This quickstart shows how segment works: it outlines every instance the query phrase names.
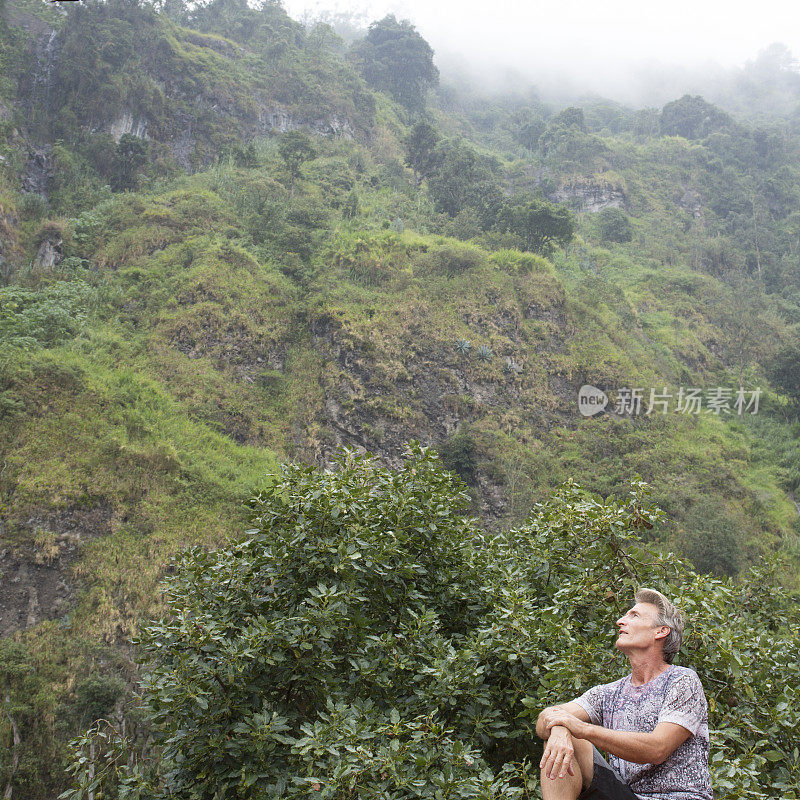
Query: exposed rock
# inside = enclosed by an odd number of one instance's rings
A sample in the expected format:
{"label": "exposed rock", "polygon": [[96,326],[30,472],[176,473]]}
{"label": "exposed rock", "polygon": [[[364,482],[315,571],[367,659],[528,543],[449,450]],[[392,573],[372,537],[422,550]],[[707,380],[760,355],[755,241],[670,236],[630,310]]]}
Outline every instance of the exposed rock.
{"label": "exposed rock", "polygon": [[34,192],[46,197],[48,181],[53,177],[54,171],[52,159],[52,149],[49,145],[29,146],[28,159],[22,181],[22,189],[27,192]]}
{"label": "exposed rock", "polygon": [[170,151],[176,162],[190,173],[193,171],[192,156],[196,147],[196,140],[193,134],[191,121],[187,120],[181,129],[179,135],[167,142]]}
{"label": "exposed rock", "polygon": [[124,134],[131,134],[140,138],[149,139],[147,132],[147,122],[141,118],[134,118],[131,112],[126,110],[108,125],[108,131],[117,143]]}
{"label": "exposed rock", "polygon": [[62,249],[63,241],[60,233],[57,229],[52,228],[47,230],[46,234],[39,246],[34,261],[34,269],[41,271],[50,271],[60,264],[63,259]]}
{"label": "exposed rock", "polygon": [[[315,447],[310,445],[316,463],[329,468],[340,446],[368,450],[391,468],[400,468],[408,440],[413,438],[425,445],[437,446],[458,430],[461,425],[495,409],[520,407],[524,368],[521,364],[519,373],[507,374],[500,368],[492,379],[470,368],[451,349],[437,344],[430,347],[409,347],[409,357],[403,360],[404,369],[394,368],[390,378],[367,342],[361,343],[332,315],[322,314],[310,324],[315,347],[333,369],[326,372],[331,377],[325,387],[325,400],[317,423],[325,432]],[[480,474],[476,488],[480,501],[479,512],[487,524],[495,524],[506,512],[506,503],[502,487],[493,477]],[[500,308],[491,319],[493,330],[502,330],[506,336],[515,332],[509,310]],[[488,317],[474,323],[490,323]]]}
{"label": "exposed rock", "polygon": [[270,107],[266,108],[259,108],[258,113],[258,133],[265,134],[272,132],[285,133],[297,127],[290,113],[278,107]]}
{"label": "exposed rock", "polygon": [[91,509],[68,509],[30,518],[22,527],[30,533],[23,545],[12,547],[0,527],[0,637],[30,627],[45,619],[54,619],[63,616],[76,593],[69,576],[69,565],[79,556],[82,545],[88,540],[110,532],[111,510],[103,504]]}
{"label": "exposed rock", "polygon": [[694,218],[701,218],[703,214],[703,209],[700,196],[696,191],[687,188],[683,193],[678,202],[680,206],[690,213],[691,213]]}
{"label": "exposed rock", "polygon": [[264,103],[260,98],[256,97],[257,115],[257,123],[252,133],[256,135],[265,135],[271,133],[285,133],[289,131],[302,128],[317,134],[352,139],[356,136],[351,122],[347,119],[334,115],[327,118],[304,119],[294,115],[284,107]]}
{"label": "exposed rock", "polygon": [[608,184],[591,182],[587,181],[568,184],[559,187],[549,198],[552,202],[564,203],[578,211],[595,213],[607,208],[616,208],[625,209],[625,196],[622,190]]}

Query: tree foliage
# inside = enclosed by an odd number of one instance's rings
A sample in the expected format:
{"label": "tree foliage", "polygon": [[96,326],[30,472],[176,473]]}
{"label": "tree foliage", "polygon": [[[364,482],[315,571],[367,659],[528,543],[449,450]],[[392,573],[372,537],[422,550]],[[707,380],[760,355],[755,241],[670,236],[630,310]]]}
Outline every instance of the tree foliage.
{"label": "tree foliage", "polygon": [[692,96],[687,94],[676,100],[666,104],[661,111],[660,124],[662,135],[681,136],[688,139],[701,139],[716,131],[721,130],[731,125],[732,121],[729,116],[700,96]]}
{"label": "tree foliage", "polygon": [[114,188],[123,190],[136,188],[139,171],[148,163],[149,144],[145,139],[126,133],[121,136],[116,148],[114,163]]}
{"label": "tree foliage", "polygon": [[416,123],[411,129],[403,141],[406,158],[406,163],[414,172],[415,185],[418,187],[423,176],[430,173],[435,163],[434,158],[434,150],[440,138],[435,128],[429,123],[423,120]]}
{"label": "tree foliage", "polygon": [[291,184],[290,189],[290,196],[294,195],[295,180],[300,176],[302,164],[315,157],[316,151],[309,136],[305,132],[298,130],[292,130],[282,135],[278,147],[279,154],[289,172]]}
{"label": "tree foliage", "polygon": [[546,256],[550,255],[557,246],[564,246],[572,240],[575,230],[575,223],[568,209],[539,198],[522,196],[505,203],[499,215],[498,227],[502,230],[519,235],[527,251]]}
{"label": "tree foliage", "polygon": [[464,514],[467,498],[431,451],[412,442],[405,464],[396,472],[379,466],[373,458],[344,453],[335,471],[288,465],[252,502],[254,528],[222,551],[188,550],[165,585],[167,615],[144,628],[141,644],[148,663],[142,698],[151,716],[160,758],[143,764],[124,759],[124,738],[98,730],[75,742],[78,755],[94,742],[105,768],[101,780],[77,758],[73,767],[77,784],[64,798],[82,799],[89,785],[116,785],[127,798],[309,797],[340,798],[529,797],[535,792],[541,746],[533,728],[542,706],[572,698],[588,687],[627,674],[627,663],[612,647],[614,623],[640,584],[655,586],[674,598],[692,620],[678,661],[698,671],[709,699],[712,734],[711,767],[717,798],[800,797],[800,764],[796,744],[799,635],[790,600],[771,590],[774,578],[768,563],[739,584],[696,574],[674,557],[642,543],[637,532],[658,522],[662,513],[648,503],[645,485],[634,483],[627,498],[601,500],[568,482],[519,528],[490,535]]}
{"label": "tree foliage", "polygon": [[485,227],[490,227],[502,200],[502,193],[492,169],[491,160],[482,156],[470,145],[460,140],[443,140],[438,143],[428,159],[425,175],[427,179],[428,189],[437,210],[454,217],[465,208],[474,208],[479,215]]}
{"label": "tree foliage", "polygon": [[794,341],[783,346],[774,356],[769,366],[770,376],[777,387],[785,394],[796,408],[800,408],[800,342]]}
{"label": "tree foliage", "polygon": [[438,85],[439,73],[433,62],[433,50],[407,19],[399,22],[391,13],[381,20],[372,23],[365,38],[353,47],[353,56],[368,84],[379,90],[388,92],[395,100],[411,110],[420,111],[424,108],[426,91]]}
{"label": "tree foliage", "polygon": [[633,231],[628,217],[620,208],[609,207],[602,210],[598,215],[598,223],[601,235],[604,241],[608,242],[621,243],[631,242]]}

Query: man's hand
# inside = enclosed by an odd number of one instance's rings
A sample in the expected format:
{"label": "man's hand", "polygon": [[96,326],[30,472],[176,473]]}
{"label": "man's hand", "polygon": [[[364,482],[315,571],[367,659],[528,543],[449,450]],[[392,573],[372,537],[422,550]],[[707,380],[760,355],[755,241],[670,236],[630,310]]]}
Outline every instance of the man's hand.
{"label": "man's hand", "polygon": [[585,738],[583,734],[587,725],[587,723],[567,712],[555,710],[549,713],[545,727],[549,730],[558,725],[568,729],[571,734],[577,738]]}
{"label": "man's hand", "polygon": [[570,731],[564,727],[558,725],[550,730],[550,734],[547,740],[542,758],[540,762],[540,767],[548,778],[553,779],[575,774],[572,764],[574,757],[574,748]]}

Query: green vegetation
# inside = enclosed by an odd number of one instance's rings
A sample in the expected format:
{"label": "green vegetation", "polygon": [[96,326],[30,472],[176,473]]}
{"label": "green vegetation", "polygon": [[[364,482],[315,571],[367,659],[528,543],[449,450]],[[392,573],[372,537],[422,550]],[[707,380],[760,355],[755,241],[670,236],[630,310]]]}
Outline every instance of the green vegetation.
{"label": "green vegetation", "polygon": [[[800,557],[797,345],[800,320],[800,139],[792,124],[777,118],[750,122],[693,97],[641,112],[599,99],[559,110],[534,99],[484,98],[436,82],[428,46],[410,24],[387,17],[351,48],[326,25],[306,29],[269,1],[254,9],[241,0],[187,6],[179,0],[152,5],[118,1],[69,4],[66,16],[39,0],[5,0],[33,29],[36,47],[25,47],[27,33],[0,13],[0,569],[26,591],[0,592],[4,636],[0,667],[20,741],[0,713],[0,747],[20,756],[0,761],[0,786],[31,800],[50,798],[66,787],[67,741],[103,713],[144,747],[154,722],[134,715],[129,700],[138,683],[126,646],[144,616],[169,612],[156,588],[173,556],[190,544],[198,561],[229,558],[212,551],[246,525],[245,501],[280,461],[328,466],[341,443],[359,446],[396,465],[411,438],[429,442],[469,487],[465,498],[454,489],[445,514],[472,513],[491,534],[525,522],[570,477],[612,507],[639,475],[668,519],[641,533],[654,558],[675,551],[713,579],[676,571],[676,582],[714,587],[715,598],[753,591],[749,570],[778,553],[782,558],[762,580],[776,595],[796,590]],[[762,390],[758,413],[677,413],[679,388]],[[585,382],[608,391],[612,409],[623,387],[642,389],[642,414],[579,416],[575,396]],[[400,723],[410,749],[430,741],[406,708]],[[670,413],[646,413],[650,389],[673,395]],[[718,795],[745,797],[744,776],[729,785],[719,766]],[[740,775],[766,774],[756,739]],[[501,769],[473,738],[458,739],[494,769]],[[410,76],[395,66],[411,47]],[[430,770],[452,768],[432,750]],[[713,635],[740,636],[718,621]],[[485,779],[469,771],[471,792]],[[457,646],[449,632],[435,647]],[[782,701],[765,692],[765,709]]]}
{"label": "green vegetation", "polygon": [[359,67],[367,83],[377,89],[388,92],[396,101],[410,110],[419,112],[424,109],[426,91],[438,84],[439,72],[433,62],[433,52],[430,46],[407,20],[398,22],[394,15],[390,15],[371,24],[366,36],[352,48],[352,58]]}
{"label": "green vegetation", "polygon": [[64,796],[69,800],[83,798],[88,789],[125,787],[126,797],[187,798],[288,796],[424,798],[449,794],[472,798],[531,797],[537,787],[541,746],[534,729],[539,710],[626,670],[609,645],[609,631],[640,584],[655,585],[675,598],[693,620],[678,661],[697,670],[708,694],[713,742],[711,764],[715,789],[728,797],[796,797],[800,789],[800,762],[795,745],[798,630],[789,623],[793,599],[769,594],[770,564],[765,564],[736,585],[693,573],[683,563],[643,545],[636,532],[656,525],[661,513],[649,504],[644,484],[634,483],[627,498],[602,501],[569,483],[533,512],[525,526],[491,536],[463,513],[468,500],[432,452],[414,443],[397,473],[346,452],[335,472],[288,465],[272,485],[253,499],[252,530],[220,551],[188,550],[165,586],[168,614],[144,628],[141,641],[148,667],[141,694],[154,733],[152,757],[142,758],[124,733],[102,724],[75,741],[75,789]]}

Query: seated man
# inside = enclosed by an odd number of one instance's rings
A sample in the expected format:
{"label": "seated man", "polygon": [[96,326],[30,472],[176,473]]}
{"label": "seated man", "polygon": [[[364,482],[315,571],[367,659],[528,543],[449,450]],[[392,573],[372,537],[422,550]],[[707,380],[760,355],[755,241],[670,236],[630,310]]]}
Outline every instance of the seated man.
{"label": "seated man", "polygon": [[[537,734],[546,741],[541,767],[542,800],[572,800],[590,798],[601,800],[713,800],[708,763],[709,747],[707,704],[701,682],[693,670],[671,664],[682,643],[683,615],[664,595],[652,589],[640,588],[635,594],[635,605],[617,621],[619,633],[615,646],[629,658],[631,674],[620,680],[591,688],[574,701],[542,710],[537,721]],[[598,747],[609,753],[609,764],[600,753]]]}

